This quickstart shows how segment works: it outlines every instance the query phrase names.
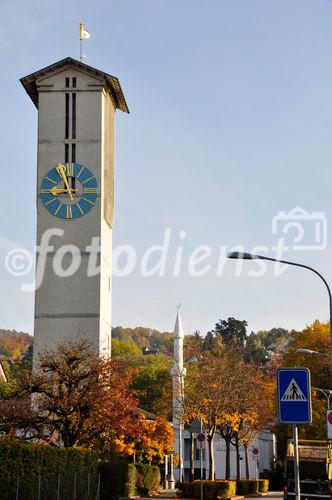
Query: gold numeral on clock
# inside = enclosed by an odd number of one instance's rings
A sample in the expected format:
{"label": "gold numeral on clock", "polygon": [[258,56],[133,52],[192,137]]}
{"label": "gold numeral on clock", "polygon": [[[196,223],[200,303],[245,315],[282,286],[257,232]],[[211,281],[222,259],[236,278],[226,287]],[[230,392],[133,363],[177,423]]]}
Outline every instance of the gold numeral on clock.
{"label": "gold numeral on clock", "polygon": [[79,210],[80,211],[83,216],[84,214],[84,213],[78,202],[77,201],[76,205]]}
{"label": "gold numeral on clock", "polygon": [[73,177],[73,163],[67,163],[67,176],[72,177]]}
{"label": "gold numeral on clock", "polygon": [[83,192],[85,194],[97,194],[98,190],[98,188],[87,188],[89,187],[85,188],[84,187]]}
{"label": "gold numeral on clock", "polygon": [[48,178],[50,177],[45,177],[45,179],[55,184],[59,183],[58,182],[53,180],[54,179]]}
{"label": "gold numeral on clock", "polygon": [[84,184],[88,182],[93,179],[94,179],[94,176],[91,176],[91,177],[83,181],[82,184]]}
{"label": "gold numeral on clock", "polygon": [[78,180],[85,167],[83,165],[80,171],[77,176],[77,178]]}
{"label": "gold numeral on clock", "polygon": [[88,199],[84,197],[82,197],[82,199],[92,205],[93,205],[95,204]]}
{"label": "gold numeral on clock", "polygon": [[72,218],[72,207],[71,205],[67,205],[67,218]]}
{"label": "gold numeral on clock", "polygon": [[61,203],[60,202],[55,212],[54,211],[54,215],[57,215],[63,204]]}
{"label": "gold numeral on clock", "polygon": [[51,203],[56,200],[58,199],[55,197],[45,203],[45,206],[49,205]]}

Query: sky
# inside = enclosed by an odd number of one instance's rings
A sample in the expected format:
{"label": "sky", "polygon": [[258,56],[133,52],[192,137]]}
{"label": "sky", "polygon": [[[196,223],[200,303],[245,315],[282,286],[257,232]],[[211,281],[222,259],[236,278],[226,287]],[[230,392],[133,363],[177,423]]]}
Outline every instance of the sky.
{"label": "sky", "polygon": [[[331,197],[332,133],[332,0],[207,0],[111,0],[81,1],[61,0],[14,0],[0,3],[0,20],[2,177],[0,204],[0,327],[33,332],[34,293],[22,290],[22,284],[33,279],[33,268],[28,275],[15,276],[7,270],[8,252],[20,247],[33,256],[36,227],[36,171],[37,111],[19,82],[20,78],[68,56],[79,58],[78,25],[82,20],[92,36],[85,42],[86,64],[119,77],[131,114],[116,113],[116,200],[113,239],[114,250],[128,244],[136,251],[137,263],[130,275],[113,277],[112,326],[145,326],[165,331],[173,330],[177,303],[182,302],[182,318],[186,334],[198,330],[204,335],[221,318],[233,317],[248,321],[248,331],[278,327],[301,329],[316,319],[328,320],[327,292],[318,277],[308,271],[291,267],[278,274],[271,263],[261,276],[254,276],[260,269],[257,262],[243,262],[242,270],[237,268],[238,262],[224,259],[225,253],[236,247],[313,266],[332,283],[330,222],[332,215]],[[141,265],[148,250],[163,243],[166,236],[170,238],[164,275],[143,276]],[[193,276],[189,266],[194,252],[204,252],[206,257],[196,266],[198,276]],[[157,249],[151,257],[150,267],[158,261]],[[277,254],[275,249],[281,242],[285,250]],[[173,273],[176,259],[179,271]]]}

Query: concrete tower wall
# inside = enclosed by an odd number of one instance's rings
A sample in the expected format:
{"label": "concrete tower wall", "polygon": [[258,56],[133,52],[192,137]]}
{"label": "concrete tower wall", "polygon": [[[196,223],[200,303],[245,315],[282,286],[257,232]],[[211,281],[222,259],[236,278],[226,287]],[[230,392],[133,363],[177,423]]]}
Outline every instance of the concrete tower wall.
{"label": "concrete tower wall", "polygon": [[[47,252],[44,277],[36,293],[35,304],[34,365],[37,361],[38,353],[46,349],[53,349],[64,339],[77,339],[86,337],[99,354],[110,353],[111,345],[111,259],[112,241],[114,161],[114,116],[115,108],[104,81],[69,65],[63,69],[36,78],[38,94],[38,161],[37,184],[37,245],[40,245],[45,232],[54,228],[64,231],[63,236],[52,235],[49,244],[55,248]],[[71,161],[71,145],[76,144],[76,162],[87,166],[96,177],[100,191],[96,204],[86,215],[78,219],[62,220],[50,214],[42,204],[38,195],[41,182],[49,170],[60,162],[65,163],[65,143],[69,144],[69,161]],[[74,245],[79,249],[81,264],[77,272],[72,276],[65,277],[57,275],[54,271],[54,253],[61,254],[64,245]],[[76,138],[65,139],[65,93],[76,93]],[[101,267],[101,275],[87,276],[88,256],[87,248],[95,237],[100,238],[101,252],[98,257]],[[62,268],[66,269],[71,263],[73,255],[67,254],[63,256]],[[76,88],[66,88],[65,79],[76,77]]]}

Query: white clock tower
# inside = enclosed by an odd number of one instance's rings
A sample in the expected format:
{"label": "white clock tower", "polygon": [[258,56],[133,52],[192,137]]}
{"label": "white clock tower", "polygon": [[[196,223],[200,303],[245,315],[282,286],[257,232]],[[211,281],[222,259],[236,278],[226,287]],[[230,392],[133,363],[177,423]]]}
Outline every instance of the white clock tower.
{"label": "white clock tower", "polygon": [[129,112],[120,84],[117,78],[69,57],[20,79],[22,84],[38,110],[37,209],[37,247],[34,344],[34,367],[37,362],[39,353],[47,349],[54,349],[62,340],[78,340],[85,337],[99,355],[111,353],[111,267],[114,196],[114,117],[116,109]]}

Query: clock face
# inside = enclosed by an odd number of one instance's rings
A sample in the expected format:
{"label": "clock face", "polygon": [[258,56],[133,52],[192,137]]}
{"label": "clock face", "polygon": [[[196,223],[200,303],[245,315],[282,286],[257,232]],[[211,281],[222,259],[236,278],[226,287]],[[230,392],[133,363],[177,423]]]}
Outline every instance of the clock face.
{"label": "clock face", "polygon": [[40,189],[40,199],[47,210],[53,215],[62,219],[70,220],[71,219],[77,219],[87,214],[92,208],[95,205],[99,191],[97,181],[91,170],[81,164],[73,163],[59,164],[52,168],[43,179]]}

